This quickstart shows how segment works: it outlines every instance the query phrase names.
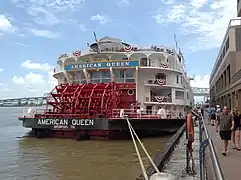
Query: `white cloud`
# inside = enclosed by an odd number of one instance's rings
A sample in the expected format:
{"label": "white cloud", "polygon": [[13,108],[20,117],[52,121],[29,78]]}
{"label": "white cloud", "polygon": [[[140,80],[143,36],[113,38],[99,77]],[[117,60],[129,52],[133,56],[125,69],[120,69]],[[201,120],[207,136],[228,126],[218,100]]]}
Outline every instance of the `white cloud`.
{"label": "white cloud", "polygon": [[33,17],[35,22],[39,24],[47,25],[51,25],[60,23],[60,21],[54,14],[49,11],[48,11],[42,7],[30,7],[25,10],[27,11],[29,15]]}
{"label": "white cloud", "polygon": [[10,20],[10,19],[5,16],[1,14],[0,15],[0,31],[5,32],[13,32],[15,29],[12,24]]}
{"label": "white cloud", "polygon": [[50,39],[54,39],[59,37],[60,35],[56,32],[57,33],[48,30],[36,29],[29,29],[32,34],[36,36],[44,37]]}
{"label": "white cloud", "polygon": [[93,16],[89,19],[91,20],[94,21],[99,21],[100,24],[106,24],[107,20],[107,17],[106,17],[98,14]]}
{"label": "white cloud", "polygon": [[35,63],[29,60],[24,60],[26,61],[22,62],[21,67],[28,69],[35,70],[50,71],[54,69],[55,68],[47,63],[42,64],[40,63]]}
{"label": "white cloud", "polygon": [[86,26],[82,24],[80,24],[79,27],[83,32],[86,32],[87,30]]}
{"label": "white cloud", "polygon": [[25,81],[23,77],[13,76],[12,81],[16,84],[24,84]]}
{"label": "white cloud", "polygon": [[130,5],[130,1],[128,0],[120,0],[118,4],[118,6],[126,6]]}
{"label": "white cloud", "polygon": [[3,72],[5,70],[2,68],[0,68],[0,72]]}
{"label": "white cloud", "polygon": [[155,16],[153,16],[157,23],[162,24],[176,24],[180,26],[179,31],[184,35],[189,36],[193,35],[196,38],[191,38],[187,45],[194,51],[204,49],[216,48],[219,47],[223,39],[224,34],[226,31],[230,18],[236,17],[236,1],[224,0],[215,1],[201,0],[187,0],[186,3],[179,3],[175,0],[171,1],[166,1],[162,0],[162,5],[157,11]]}
{"label": "white cloud", "polygon": [[29,6],[38,7],[42,7],[47,9],[51,9],[53,11],[60,11],[73,10],[71,11],[77,10],[81,7],[82,7],[85,2],[85,0],[13,0],[11,1],[19,7],[25,7],[26,9],[26,6],[31,7]]}
{"label": "white cloud", "polygon": [[12,81],[13,82],[11,87],[13,87],[19,91],[16,93],[16,97],[35,96],[43,96],[44,93],[48,93],[53,89],[54,85],[53,83],[52,85],[52,81],[49,81],[49,77],[38,73],[37,73],[32,72],[28,73],[24,76],[13,76]]}
{"label": "white cloud", "polygon": [[28,45],[23,43],[15,42],[17,43],[13,43],[19,46],[28,47]]}
{"label": "white cloud", "polygon": [[197,75],[193,78],[195,79],[191,81],[191,85],[192,87],[205,88],[209,88],[209,82],[210,74],[205,74],[207,75],[199,76],[201,75]]}
{"label": "white cloud", "polygon": [[54,25],[60,23],[64,23],[68,22],[68,19],[72,16],[74,12],[81,10],[81,9],[85,3],[85,0],[12,0],[16,7],[24,9],[29,15],[35,23],[43,25]]}
{"label": "white cloud", "polygon": [[[53,66],[52,66],[47,63],[43,63],[43,64],[26,60],[19,66],[23,68],[30,71],[29,72],[22,76],[18,76],[18,75],[13,76],[10,82],[6,83],[0,83],[0,94],[1,98],[9,98],[20,97],[39,96],[43,96],[45,92],[46,93],[49,93],[53,89],[56,84],[57,86],[57,81],[53,76]],[[38,71],[39,72],[34,72],[34,71]],[[11,94],[8,92],[11,91]]]}

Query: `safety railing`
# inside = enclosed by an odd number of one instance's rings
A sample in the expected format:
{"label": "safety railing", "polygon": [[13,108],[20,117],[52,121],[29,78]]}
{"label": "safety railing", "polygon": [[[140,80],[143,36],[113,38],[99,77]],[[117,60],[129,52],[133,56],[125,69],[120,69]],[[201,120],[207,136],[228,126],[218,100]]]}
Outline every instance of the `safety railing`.
{"label": "safety railing", "polygon": [[[142,119],[176,119],[180,119],[185,118],[180,116],[180,111],[176,111],[164,110],[165,111],[164,115],[161,111],[161,114],[158,114],[158,110],[144,109],[134,110],[136,109],[113,109],[112,112],[112,119],[123,119],[123,117],[128,116],[129,118]],[[182,112],[181,114],[183,114]]]}
{"label": "safety railing", "polygon": [[214,146],[212,139],[209,136],[209,134],[206,125],[204,121],[204,118],[201,114],[201,116],[199,119],[199,133],[200,147],[199,151],[200,169],[200,179],[202,180],[206,180],[211,178],[208,178],[208,175],[205,169],[206,165],[207,167],[206,160],[206,152],[205,154],[206,147],[209,147],[209,155],[211,159],[211,167],[207,168],[209,169],[211,168],[214,172],[215,180],[224,180],[224,177],[218,160]]}

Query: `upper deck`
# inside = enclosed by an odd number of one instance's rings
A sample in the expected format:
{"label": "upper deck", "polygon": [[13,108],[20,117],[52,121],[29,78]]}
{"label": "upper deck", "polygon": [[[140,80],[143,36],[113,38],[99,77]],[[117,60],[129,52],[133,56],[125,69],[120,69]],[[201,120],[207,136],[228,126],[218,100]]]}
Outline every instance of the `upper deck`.
{"label": "upper deck", "polygon": [[141,47],[133,46],[123,42],[121,40],[108,37],[104,37],[97,42],[89,45],[90,50],[84,53],[80,51],[76,51],[69,55],[65,54],[60,56],[57,63],[58,65],[57,69],[55,69],[55,74],[61,73],[64,71],[72,72],[85,71],[103,71],[107,70],[111,68],[116,69],[124,68],[125,69],[129,69],[138,67],[145,68],[162,68],[167,70],[171,70],[182,73],[185,73],[182,52],[176,53],[175,50],[164,46],[157,46],[157,45],[145,48]]}

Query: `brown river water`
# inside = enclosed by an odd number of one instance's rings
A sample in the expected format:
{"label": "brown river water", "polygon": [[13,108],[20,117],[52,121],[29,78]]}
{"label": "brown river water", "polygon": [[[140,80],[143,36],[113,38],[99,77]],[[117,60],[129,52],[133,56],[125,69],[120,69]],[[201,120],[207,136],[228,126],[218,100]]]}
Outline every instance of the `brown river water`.
{"label": "brown river water", "polygon": [[[0,110],[0,180],[101,180],[99,179],[108,180],[133,180],[141,174],[141,169],[131,140],[112,141],[98,140],[93,140],[81,141],[57,139],[34,139],[36,138],[23,137],[29,131],[21,126],[21,122],[17,118],[22,112],[23,108],[19,107],[2,107]],[[164,136],[166,137],[154,138],[148,138],[142,140],[149,153],[153,156],[164,147],[170,136]],[[143,154],[143,159],[146,163],[148,162],[147,158]]]}

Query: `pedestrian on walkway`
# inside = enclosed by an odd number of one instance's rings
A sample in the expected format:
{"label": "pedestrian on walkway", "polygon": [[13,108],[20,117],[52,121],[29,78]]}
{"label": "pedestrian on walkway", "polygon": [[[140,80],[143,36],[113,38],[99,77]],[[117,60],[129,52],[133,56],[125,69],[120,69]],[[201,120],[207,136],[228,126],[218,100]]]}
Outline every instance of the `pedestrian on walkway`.
{"label": "pedestrian on walkway", "polygon": [[232,134],[233,149],[238,149],[236,150],[240,151],[240,136],[241,124],[240,120],[241,122],[241,116],[239,112],[237,107],[233,109],[232,113],[234,124]]}
{"label": "pedestrian on walkway", "polygon": [[218,117],[217,119],[216,132],[220,131],[219,132],[220,137],[223,142],[223,150],[222,155],[226,156],[227,155],[227,151],[229,142],[231,139],[231,135],[232,131],[234,128],[234,123],[232,115],[229,112],[228,114],[228,110],[227,106],[224,106],[223,111]]}
{"label": "pedestrian on walkway", "polygon": [[216,120],[215,124],[217,125],[217,121],[220,116],[220,115],[222,112],[221,113],[221,108],[218,108],[216,112]]}
{"label": "pedestrian on walkway", "polygon": [[210,124],[213,126],[214,126],[216,118],[216,110],[214,106],[211,106],[210,110],[209,108],[210,119],[208,124],[212,123]]}
{"label": "pedestrian on walkway", "polygon": [[192,157],[192,153],[193,149],[192,148],[192,144],[194,141],[194,116],[193,116],[191,108],[190,108],[189,112],[187,116],[187,125],[186,129],[187,127],[188,139],[188,146],[187,144],[189,152],[190,153],[190,157]]}

